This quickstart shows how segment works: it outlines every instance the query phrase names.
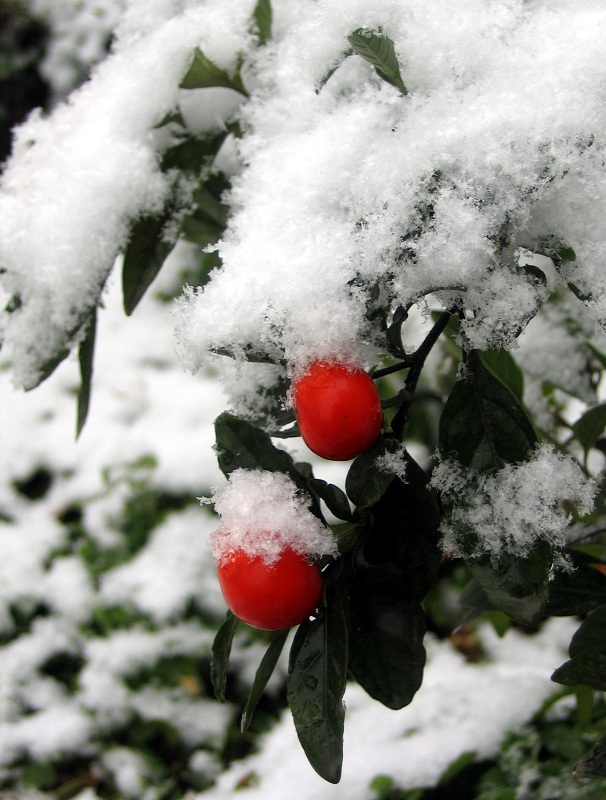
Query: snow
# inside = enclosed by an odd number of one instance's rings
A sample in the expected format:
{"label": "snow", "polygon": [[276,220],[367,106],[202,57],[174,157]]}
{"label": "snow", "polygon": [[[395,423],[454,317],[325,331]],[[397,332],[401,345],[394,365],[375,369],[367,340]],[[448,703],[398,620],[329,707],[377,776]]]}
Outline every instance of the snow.
{"label": "snow", "polygon": [[227,797],[246,776],[254,775],[256,780],[246,787],[248,800],[278,800],[284,796],[285,787],[297,786],[297,797],[303,800],[364,800],[368,799],[372,778],[382,774],[391,776],[396,786],[405,789],[434,785],[448,766],[463,753],[475,753],[479,759],[489,757],[498,751],[505,730],[516,730],[554,691],[548,677],[551,665],[560,659],[574,626],[571,620],[551,620],[539,635],[530,637],[512,631],[501,641],[487,628],[481,631],[481,640],[489,655],[488,663],[481,666],[468,663],[446,643],[430,642],[423,684],[410,706],[396,713],[376,703],[371,703],[358,685],[350,684],[345,694],[346,710],[344,765],[341,783],[330,787],[313,772],[300,749],[291,716],[286,712],[278,724],[264,737],[260,752],[234,765],[219,777],[216,786],[198,797],[213,800]]}
{"label": "snow", "polygon": [[241,550],[251,557],[260,556],[268,564],[274,563],[286,548],[303,555],[318,558],[327,555],[335,556],[338,552],[336,542],[329,530],[308,508],[308,501],[297,493],[297,488],[292,480],[284,473],[238,469],[230,474],[228,485],[213,493],[213,505],[221,520],[221,524],[213,534],[212,540],[213,554],[218,562],[229,559],[235,551]]}
{"label": "snow", "polygon": [[[532,637],[511,630],[501,641],[487,628],[480,633],[489,661],[471,665],[447,643],[430,640],[424,685],[410,707],[396,713],[379,706],[354,685],[348,686],[344,778],[338,787],[328,787],[314,774],[301,751],[288,712],[260,739],[258,752],[222,771],[215,757],[234,710],[184,686],[160,687],[140,677],[162,658],[209,658],[212,636],[225,608],[218,588],[210,542],[234,536],[284,533],[285,515],[311,554],[331,553],[332,542],[285,476],[239,471],[226,483],[215,460],[213,421],[227,406],[269,428],[279,424],[268,401],[297,364],[321,357],[376,364],[383,352],[367,313],[375,289],[394,308],[416,302],[420,318],[430,306],[463,305],[462,340],[472,347],[517,347],[519,330],[543,306],[519,340],[518,361],[536,382],[525,395],[540,412],[539,382],[558,371],[561,389],[590,404],[596,396],[581,359],[581,343],[597,337],[606,317],[605,250],[606,11],[601,0],[468,0],[455,6],[448,0],[286,0],[274,3],[273,40],[258,49],[250,30],[253,0],[115,0],[110,3],[28,0],[28,6],[50,24],[52,45],[44,66],[54,93],[51,113],[34,113],[16,132],[14,153],[0,177],[0,300],[22,303],[0,320],[3,343],[0,364],[0,782],[19,758],[97,753],[123,793],[139,793],[150,768],[131,747],[100,751],[99,740],[135,718],[168,721],[197,753],[191,761],[218,782],[200,798],[225,798],[247,776],[258,775],[247,796],[280,799],[296,785],[297,798],[368,799],[372,777],[385,772],[404,788],[433,784],[456,757],[471,750],[481,758],[496,753],[505,733],[520,726],[555,689],[548,676],[563,662],[575,622],[554,619]],[[166,139],[153,127],[177,108],[193,132],[219,128],[237,115],[244,136],[229,138],[216,163],[234,178],[227,200],[233,212],[218,248],[224,263],[203,290],[189,287],[171,309],[154,299],[156,289],[175,290],[191,249],[179,246],[130,319],[123,314],[118,276],[130,223],[161,209],[175,184],[159,167]],[[568,520],[558,502],[574,501],[589,511],[594,489],[569,459],[542,445],[531,460],[474,483],[475,500],[454,513],[477,529],[486,551],[525,553],[537,536],[562,544]],[[91,411],[81,438],[74,439],[74,395],[80,382],[73,354],[36,392],[30,392],[56,351],[80,342],[90,310],[97,305],[99,317]],[[384,31],[393,41],[409,93],[404,97],[358,56],[348,57],[323,87],[322,81],[358,27]],[[134,531],[123,529],[128,501],[149,492],[188,497],[115,564],[110,559]],[[186,92],[177,88],[196,47],[228,72],[241,63],[250,101],[224,89]],[[550,269],[546,285],[519,269],[554,238],[575,250],[577,260]],[[75,689],[49,675],[48,662],[63,655],[83,663]],[[318,476],[342,485],[343,467],[318,462],[303,445],[289,442],[285,449],[312,462]],[[249,642],[231,661],[242,680],[248,683],[262,644]],[[548,294],[570,281],[591,298],[547,305]],[[47,471],[50,486],[36,500],[18,489],[38,470]],[[450,468],[434,480],[443,489],[458,490],[469,481]],[[212,496],[221,521],[195,503],[199,496]],[[382,462],[405,479],[403,463],[396,453]],[[276,364],[246,364],[248,352],[268,355]],[[216,356],[221,348],[233,352],[239,363]],[[111,627],[116,606],[128,617]],[[94,789],[86,789],[79,800],[96,800]]]}
{"label": "snow", "polygon": [[442,547],[447,553],[471,555],[463,546],[471,529],[477,539],[475,554],[489,553],[495,560],[504,553],[525,557],[537,542],[542,540],[557,548],[563,547],[567,541],[566,530],[568,526],[566,504],[576,504],[580,517],[591,512],[597,488],[596,483],[586,477],[577,463],[572,457],[556,452],[551,444],[540,444],[529,460],[519,464],[508,464],[494,474],[478,475],[472,470],[466,470],[452,460],[444,460],[433,473],[432,485],[441,491],[443,500],[455,506],[450,519],[442,525],[443,536]]}

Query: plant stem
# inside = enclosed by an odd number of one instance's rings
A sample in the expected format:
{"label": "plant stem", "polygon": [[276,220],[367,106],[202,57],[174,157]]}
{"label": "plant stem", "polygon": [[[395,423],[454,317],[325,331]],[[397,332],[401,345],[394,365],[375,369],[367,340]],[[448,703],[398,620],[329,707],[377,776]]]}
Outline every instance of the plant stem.
{"label": "plant stem", "polygon": [[405,382],[404,390],[407,394],[406,400],[402,403],[391,424],[392,431],[397,438],[402,439],[406,429],[409,419],[410,406],[423,368],[426,360],[436,342],[445,329],[456,309],[450,309],[443,312],[415,353],[410,357],[410,369]]}

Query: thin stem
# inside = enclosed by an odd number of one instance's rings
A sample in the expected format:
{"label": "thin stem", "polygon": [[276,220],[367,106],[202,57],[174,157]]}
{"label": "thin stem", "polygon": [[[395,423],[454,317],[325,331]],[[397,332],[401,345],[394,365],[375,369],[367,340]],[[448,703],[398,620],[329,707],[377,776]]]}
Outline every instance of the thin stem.
{"label": "thin stem", "polygon": [[397,363],[378,370],[374,371],[371,376],[373,380],[387,376],[396,372],[410,368],[412,364],[412,359],[407,358]]}
{"label": "thin stem", "polygon": [[409,419],[410,406],[425,362],[429,354],[448,324],[456,309],[449,309],[442,313],[423,342],[411,357],[411,364],[409,372],[406,378],[404,389],[408,397],[402,404],[391,423],[391,427],[395,436],[402,439]]}

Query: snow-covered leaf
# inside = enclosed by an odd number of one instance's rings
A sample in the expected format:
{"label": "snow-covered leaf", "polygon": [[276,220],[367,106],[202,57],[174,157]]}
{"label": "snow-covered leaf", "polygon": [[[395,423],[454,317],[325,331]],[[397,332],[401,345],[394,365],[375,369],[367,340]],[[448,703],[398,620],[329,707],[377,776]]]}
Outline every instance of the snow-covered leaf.
{"label": "snow-covered leaf", "polygon": [[248,93],[243,84],[239,71],[232,75],[212,62],[203,52],[200,48],[196,48],[190,65],[180,84],[182,89],[195,89],[217,87],[229,88],[247,97]]}
{"label": "snow-covered leaf", "polygon": [[361,56],[373,66],[379,76],[398,89],[404,96],[408,93],[401,76],[400,69],[393,42],[388,36],[371,30],[363,29],[357,29],[347,38],[355,53]]}
{"label": "snow-covered leaf", "polygon": [[444,457],[453,456],[462,464],[481,473],[498,470],[506,463],[515,463],[527,459],[537,439],[531,422],[511,391],[483,365],[480,355],[472,350],[467,361],[466,370],[456,383],[443,410],[440,422],[440,449]]}

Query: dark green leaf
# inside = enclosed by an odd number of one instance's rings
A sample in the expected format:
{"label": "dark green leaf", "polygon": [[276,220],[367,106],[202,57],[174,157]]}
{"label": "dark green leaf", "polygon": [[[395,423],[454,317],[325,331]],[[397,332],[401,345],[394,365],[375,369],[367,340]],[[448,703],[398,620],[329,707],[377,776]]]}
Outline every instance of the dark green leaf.
{"label": "dark green leaf", "polygon": [[358,552],[346,561],[342,579],[345,584],[348,600],[349,667],[354,678],[370,696],[392,709],[398,709],[408,705],[421,685],[425,660],[424,635],[426,631],[425,614],[419,602],[409,597],[411,593],[407,588],[407,574],[393,562],[375,566],[367,564]]}
{"label": "dark green leaf", "polygon": [[402,79],[393,41],[385,35],[366,29],[357,29],[347,38],[355,53],[359,55],[371,64],[383,79],[400,90],[403,95],[407,95],[407,89]]}
{"label": "dark green leaf", "polygon": [[591,449],[597,440],[603,433],[606,426],[606,403],[592,407],[588,410],[573,424],[572,429],[575,437],[582,446],[585,452]]}
{"label": "dark green leaf", "polygon": [[272,9],[270,0],[257,0],[253,13],[253,19],[260,46],[264,44],[271,38],[272,32]]}
{"label": "dark green leaf", "polygon": [[304,477],[295,469],[292,457],[285,451],[275,447],[268,434],[247,421],[233,415],[228,412],[224,412],[215,420],[216,448],[218,463],[221,470],[228,477],[230,473],[237,469],[260,469],[285,473],[291,475],[299,485],[306,482]]}
{"label": "dark green leaf", "polygon": [[553,554],[548,542],[539,542],[525,558],[508,554],[503,554],[495,564],[488,555],[466,559],[467,566],[494,609],[502,611],[515,621],[524,625],[533,625],[544,613],[548,596],[550,575],[553,563]]}
{"label": "dark green leaf", "polygon": [[212,649],[211,672],[211,679],[215,694],[218,700],[225,702],[225,693],[228,669],[233,639],[238,620],[232,612],[228,611],[225,620],[219,629],[214,640]]}
{"label": "dark green leaf", "polygon": [[377,464],[377,460],[389,453],[395,453],[401,450],[401,445],[396,439],[385,439],[380,437],[372,446],[355,458],[350,467],[346,477],[345,488],[348,496],[355,505],[360,508],[370,507],[377,503],[394,479],[394,473]]}
{"label": "dark green leaf", "polygon": [[308,484],[310,491],[316,495],[319,499],[323,500],[328,508],[338,519],[352,521],[352,512],[346,495],[340,488],[321,479],[312,478]]}
{"label": "dark green leaf", "polygon": [[291,648],[287,692],[288,701],[299,740],[311,765],[321,777],[332,783],[338,783],[341,776],[345,711],[343,701],[347,678],[347,631],[344,613],[339,593],[335,591],[316,619],[303,622],[298,628]]}
{"label": "dark green leaf", "polygon": [[225,70],[219,67],[206,57],[200,49],[196,47],[193,58],[188,70],[180,84],[180,88],[187,89],[195,89],[217,87],[229,88],[247,97],[248,93],[244,87],[239,71],[232,76]]}
{"label": "dark green leaf", "polygon": [[210,222],[222,230],[226,225],[228,214],[228,208],[218,200],[220,199],[203,184],[194,192],[194,200],[196,207],[195,215],[201,219],[205,218]]}
{"label": "dark green leaf", "polygon": [[173,209],[167,209],[158,214],[146,216],[137,221],[132,228],[128,244],[126,248],[122,270],[123,303],[126,314],[131,315],[147,290],[159,272],[165,260],[174,247],[175,241],[165,239],[165,229],[173,214]]}
{"label": "dark green leaf", "polygon": [[549,598],[547,611],[550,616],[570,616],[585,615],[606,602],[606,576],[595,568],[586,563],[581,563],[573,556],[574,569],[570,571],[561,570],[556,573],[549,585]]}
{"label": "dark green leaf", "polygon": [[520,404],[523,402],[524,386],[524,375],[511,354],[506,350],[491,350],[489,351],[479,351],[479,355],[483,365],[510,390]]}
{"label": "dark green leaf", "polygon": [[251,724],[254,712],[266,686],[276,666],[290,631],[290,629],[286,629],[274,632],[270,643],[256,672],[254,680],[245,706],[241,718],[241,731],[245,732]]}
{"label": "dark green leaf", "polygon": [[548,236],[542,240],[537,249],[538,252],[551,258],[555,266],[558,267],[564,262],[572,262],[576,261],[576,254],[573,248],[557,236]]}
{"label": "dark green leaf", "polygon": [[407,452],[405,481],[395,478],[378,502],[371,509],[363,555],[365,561],[371,565],[395,564],[402,572],[401,594],[408,600],[421,601],[436,577],[442,558],[442,552],[438,545],[440,535],[438,530],[441,518],[440,511],[435,493],[427,487],[427,475]]}
{"label": "dark green leaf", "polygon": [[[288,474],[300,491],[308,495],[308,478],[301,473],[288,453],[274,446],[269,435],[249,422],[227,412],[223,412],[215,422],[216,448],[218,465],[226,477],[236,469],[257,469]],[[319,516],[319,506],[315,498],[310,497],[310,506],[312,511]]]}
{"label": "dark green leaf", "polygon": [[182,224],[181,235],[183,239],[197,245],[201,248],[205,248],[210,244],[215,244],[221,237],[224,229],[219,227],[205,219],[200,219],[195,214],[186,218]]}
{"label": "dark green leaf", "polygon": [[181,139],[165,151],[162,158],[161,168],[164,173],[172,169],[177,169],[183,172],[196,176],[200,173],[203,168],[210,166],[228,135],[227,131],[222,130],[217,133],[211,133],[204,136],[189,135]]}
{"label": "dark green leaf", "polygon": [[79,349],[79,362],[81,381],[77,401],[77,415],[76,438],[78,438],[83,428],[86,421],[90,405],[94,352],[96,334],[97,316],[96,307],[92,314],[85,337],[81,343]]}
{"label": "dark green leaf", "polygon": [[507,463],[521,462],[528,458],[537,439],[534,429],[524,410],[509,389],[488,369],[484,366],[477,351],[472,351],[469,355],[465,371],[455,385],[441,414],[439,436],[441,453],[445,457],[455,457],[460,463],[481,473],[499,470]]}

